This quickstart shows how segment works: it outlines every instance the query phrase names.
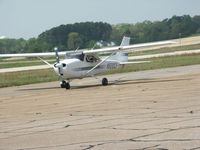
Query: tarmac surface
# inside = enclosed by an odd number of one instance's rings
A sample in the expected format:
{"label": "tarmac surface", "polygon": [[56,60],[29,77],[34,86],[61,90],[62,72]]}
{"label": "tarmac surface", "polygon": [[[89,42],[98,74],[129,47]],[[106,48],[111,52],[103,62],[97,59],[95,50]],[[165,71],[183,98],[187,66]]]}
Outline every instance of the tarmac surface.
{"label": "tarmac surface", "polygon": [[72,90],[67,90],[59,88],[58,82],[42,83],[16,87],[0,88],[0,150],[89,150],[115,149],[142,150],[196,150],[200,149],[200,64],[195,66],[181,67],[166,69],[111,75],[107,77],[112,83],[108,86],[101,86],[97,80],[90,78],[82,80],[75,80],[72,84]]}

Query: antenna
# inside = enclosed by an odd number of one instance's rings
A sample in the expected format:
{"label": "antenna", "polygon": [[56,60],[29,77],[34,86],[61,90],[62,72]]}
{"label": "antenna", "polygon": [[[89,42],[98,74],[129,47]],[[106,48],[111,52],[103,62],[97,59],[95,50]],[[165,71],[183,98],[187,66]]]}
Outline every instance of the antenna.
{"label": "antenna", "polygon": [[77,52],[79,48],[80,47],[76,47],[78,48],[74,51]]}

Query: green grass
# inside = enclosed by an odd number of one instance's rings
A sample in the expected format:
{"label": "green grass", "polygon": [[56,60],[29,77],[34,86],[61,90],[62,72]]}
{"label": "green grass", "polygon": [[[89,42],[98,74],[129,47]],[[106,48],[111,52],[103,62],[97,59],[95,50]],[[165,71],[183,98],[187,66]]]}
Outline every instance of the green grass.
{"label": "green grass", "polygon": [[5,73],[1,73],[0,76],[0,87],[4,87],[15,86],[23,85],[35,83],[46,82],[54,81],[58,80],[58,76],[55,74],[53,70],[49,69],[44,69],[46,70],[42,70],[26,71],[17,72]]}
{"label": "green grass", "polygon": [[[134,64],[125,66],[123,69],[114,70],[107,73],[105,74],[111,74],[115,73],[128,72],[138,71],[156,69],[172,67],[183,66],[191,65],[200,64],[200,55],[188,55],[186,56],[181,56],[165,57],[161,58],[147,59],[153,61],[149,63],[138,64]],[[45,69],[45,70],[26,71],[9,73],[0,73],[0,87],[5,87],[22,85],[36,83],[53,81],[57,81],[58,79],[58,75],[57,77],[53,70],[49,69]]]}

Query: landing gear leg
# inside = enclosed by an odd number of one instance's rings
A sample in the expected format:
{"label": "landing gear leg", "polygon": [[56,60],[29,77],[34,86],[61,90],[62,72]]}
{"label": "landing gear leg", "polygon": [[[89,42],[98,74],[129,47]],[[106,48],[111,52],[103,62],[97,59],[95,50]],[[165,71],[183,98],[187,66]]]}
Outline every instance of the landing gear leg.
{"label": "landing gear leg", "polygon": [[103,86],[107,86],[108,85],[108,81],[107,78],[103,78],[102,80],[102,84]]}

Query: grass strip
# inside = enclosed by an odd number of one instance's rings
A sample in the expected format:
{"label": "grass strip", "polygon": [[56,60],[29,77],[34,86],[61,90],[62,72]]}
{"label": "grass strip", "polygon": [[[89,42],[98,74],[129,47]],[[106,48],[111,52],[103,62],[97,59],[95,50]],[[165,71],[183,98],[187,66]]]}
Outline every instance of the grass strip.
{"label": "grass strip", "polygon": [[5,87],[16,86],[30,84],[34,83],[47,82],[54,81],[58,80],[58,76],[55,74],[53,70],[49,69],[45,69],[43,70],[24,71],[18,72],[4,73],[0,73],[0,87]]}

